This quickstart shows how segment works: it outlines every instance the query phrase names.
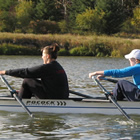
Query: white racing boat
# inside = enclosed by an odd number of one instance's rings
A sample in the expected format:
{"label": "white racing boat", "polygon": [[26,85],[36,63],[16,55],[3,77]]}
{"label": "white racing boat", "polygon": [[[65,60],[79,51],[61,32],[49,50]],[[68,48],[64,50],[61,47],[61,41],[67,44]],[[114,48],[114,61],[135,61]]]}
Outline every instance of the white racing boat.
{"label": "white racing boat", "polygon": [[12,89],[12,88],[7,81],[2,75],[0,75],[1,79],[5,84],[11,93],[12,97],[0,97],[0,110],[7,111],[21,112],[25,111],[31,116],[29,117],[33,117],[32,111],[33,112],[37,112],[56,113],[88,113],[105,114],[110,115],[123,114],[131,123],[135,122],[130,118],[128,114],[140,114],[140,102],[136,102],[122,101],[117,102],[112,96],[102,85],[94,76],[93,78],[95,82],[105,94],[107,98],[95,98],[91,96],[72,91],[70,89],[70,93],[84,97],[85,98],[80,98],[60,99],[37,99],[33,97],[34,98],[28,99],[24,99],[20,100],[18,96],[16,91]]}
{"label": "white racing boat", "polygon": [[[76,98],[64,100],[56,99],[37,99],[34,98],[30,99],[23,99],[22,101],[28,109],[32,112],[38,112],[57,113],[92,113],[103,114],[112,115],[121,114],[121,113],[115,105],[108,100],[101,98],[95,98],[91,99],[85,98]],[[1,95],[0,100],[0,110],[14,112],[25,112],[25,111],[22,107],[14,98],[10,97],[2,97]],[[140,102],[119,101],[118,101],[118,103],[127,114],[140,114]]]}

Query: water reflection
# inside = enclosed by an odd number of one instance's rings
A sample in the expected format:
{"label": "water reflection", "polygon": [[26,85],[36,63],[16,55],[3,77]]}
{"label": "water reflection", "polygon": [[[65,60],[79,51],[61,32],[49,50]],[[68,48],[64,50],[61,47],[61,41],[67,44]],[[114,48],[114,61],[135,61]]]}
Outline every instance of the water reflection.
{"label": "water reflection", "polygon": [[90,139],[88,140],[106,139],[106,140],[110,139],[117,140],[121,138],[127,137],[127,140],[130,139],[139,139],[140,133],[139,135],[140,125],[140,120],[139,116],[133,116],[134,119],[138,122],[137,125],[132,125],[124,123],[123,124],[124,118],[121,116],[110,116],[94,114],[87,115],[81,114],[49,114],[45,113],[41,114],[40,113],[36,113],[36,117],[34,119],[30,119],[25,113],[10,113],[2,112],[1,115],[0,119],[1,123],[0,131],[1,138],[6,139],[23,139],[21,140],[28,139],[37,139],[58,140],[62,139],[63,140],[68,139],[81,140],[85,140]]}

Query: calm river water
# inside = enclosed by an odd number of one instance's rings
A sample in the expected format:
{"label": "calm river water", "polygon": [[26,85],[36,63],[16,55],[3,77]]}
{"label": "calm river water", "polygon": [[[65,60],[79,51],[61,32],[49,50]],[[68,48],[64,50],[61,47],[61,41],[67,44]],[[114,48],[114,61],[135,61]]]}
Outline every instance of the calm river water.
{"label": "calm river water", "polygon": [[[20,113],[8,112],[0,111],[0,140],[6,140],[10,139],[13,140],[17,139],[24,140],[63,140],[67,139],[74,140],[116,140],[120,139],[131,140],[140,140],[140,117],[136,115],[131,115],[131,118],[136,122],[134,126],[127,123],[125,118],[122,115],[114,116],[94,114],[87,115],[83,114],[84,115],[78,114],[55,114],[39,113],[35,113],[35,118],[31,119],[26,113]],[[110,69],[115,68],[122,68],[129,65],[128,61],[123,58],[105,58],[83,57],[58,57],[58,61],[62,64],[67,73],[69,84],[70,89],[84,94],[88,94],[94,96],[105,96],[95,84],[93,80],[88,78],[88,74],[93,71],[100,70]],[[43,62],[40,56],[0,56],[0,70],[4,70],[8,69],[28,67],[37,65]],[[8,76],[4,76],[9,82],[14,89],[19,89],[22,79]],[[9,94],[7,89],[0,80],[0,86],[1,94]],[[114,84],[107,82],[101,82],[110,91],[114,85]]]}

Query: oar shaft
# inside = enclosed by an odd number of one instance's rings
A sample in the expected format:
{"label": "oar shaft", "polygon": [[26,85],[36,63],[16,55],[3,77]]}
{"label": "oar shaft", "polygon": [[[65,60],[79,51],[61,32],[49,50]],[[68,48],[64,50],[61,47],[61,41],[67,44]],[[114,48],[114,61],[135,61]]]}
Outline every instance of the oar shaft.
{"label": "oar shaft", "polygon": [[18,97],[16,94],[13,94],[13,95],[15,98],[19,103],[22,107],[30,116],[31,117],[33,117],[33,115],[29,110],[24,104]]}
{"label": "oar shaft", "polygon": [[108,98],[118,109],[131,123],[135,123],[134,122],[129,116],[121,107],[112,97],[110,93],[110,92],[107,91],[104,87],[105,86],[101,86],[103,85],[94,77],[91,78],[94,79],[95,83],[100,87],[100,90],[101,88],[103,92],[108,95]]}
{"label": "oar shaft", "polygon": [[16,94],[16,91],[12,89],[12,88],[7,81],[2,75],[0,75],[1,79],[5,84],[14,97],[23,108],[30,116],[31,117],[33,117],[33,115],[25,105],[19,98]]}
{"label": "oar shaft", "polygon": [[129,115],[128,117],[128,115],[121,107],[109,94],[108,97],[109,99],[118,109],[129,121],[133,122],[133,121],[130,117]]}

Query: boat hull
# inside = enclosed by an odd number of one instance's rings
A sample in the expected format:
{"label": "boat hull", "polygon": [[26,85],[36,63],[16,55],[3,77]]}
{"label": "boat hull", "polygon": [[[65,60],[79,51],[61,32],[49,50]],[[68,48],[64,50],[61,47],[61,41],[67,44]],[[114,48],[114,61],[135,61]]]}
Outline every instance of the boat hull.
{"label": "boat hull", "polygon": [[[74,100],[70,99],[66,100],[48,99],[22,99],[23,102],[31,112],[37,112],[56,113],[75,113],[90,114],[94,113],[99,114],[114,115],[121,114],[119,110],[115,107],[113,103],[112,103],[108,100],[90,99],[86,99]],[[25,112],[25,111],[17,101],[13,98],[12,98],[6,97],[8,98],[0,98],[0,110],[3,111],[21,112]],[[135,102],[121,101],[117,103],[125,110],[127,114],[139,114],[140,116],[140,102]]]}

